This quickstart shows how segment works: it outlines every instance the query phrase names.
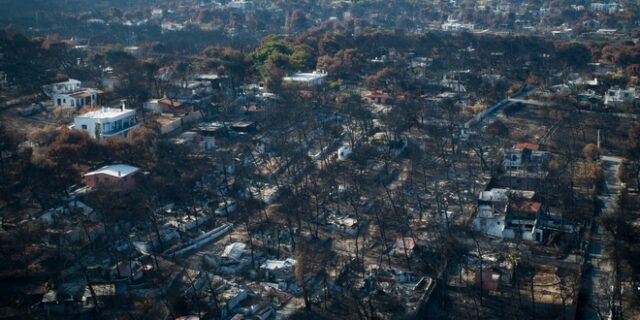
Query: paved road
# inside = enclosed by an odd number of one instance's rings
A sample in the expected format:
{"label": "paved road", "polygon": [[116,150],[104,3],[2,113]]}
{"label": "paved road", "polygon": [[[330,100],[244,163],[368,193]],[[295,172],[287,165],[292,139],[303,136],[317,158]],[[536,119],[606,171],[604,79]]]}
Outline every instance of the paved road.
{"label": "paved road", "polygon": [[[610,237],[604,229],[600,225],[595,218],[592,228],[592,236],[589,244],[587,258],[587,269],[583,277],[583,292],[588,298],[586,306],[584,306],[582,315],[584,320],[603,320],[608,319],[610,308],[611,286],[613,282],[612,275],[612,266],[604,251],[606,244]],[[604,189],[598,197],[598,202],[599,209],[596,215],[601,215],[613,212],[615,210],[616,200],[620,189],[620,185],[616,175],[618,168],[622,159],[615,157],[602,156],[605,184]]]}
{"label": "paved road", "polygon": [[512,99],[518,99],[523,97],[529,92],[533,90],[534,88],[527,85],[515,93],[510,97],[508,97],[497,103],[489,107],[484,111],[475,116],[464,124],[464,128],[468,128],[474,125],[482,126],[483,124],[487,124],[493,121],[494,118],[498,115],[499,111],[512,104],[513,104]]}

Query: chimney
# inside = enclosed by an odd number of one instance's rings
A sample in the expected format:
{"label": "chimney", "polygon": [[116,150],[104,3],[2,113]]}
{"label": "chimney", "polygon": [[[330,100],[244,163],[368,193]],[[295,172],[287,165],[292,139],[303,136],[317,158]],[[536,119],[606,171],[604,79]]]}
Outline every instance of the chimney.
{"label": "chimney", "polygon": [[118,171],[118,175],[120,178],[121,174],[121,171]]}
{"label": "chimney", "polygon": [[121,102],[121,111],[125,111],[126,107],[126,103],[127,101],[126,99],[122,99]]}

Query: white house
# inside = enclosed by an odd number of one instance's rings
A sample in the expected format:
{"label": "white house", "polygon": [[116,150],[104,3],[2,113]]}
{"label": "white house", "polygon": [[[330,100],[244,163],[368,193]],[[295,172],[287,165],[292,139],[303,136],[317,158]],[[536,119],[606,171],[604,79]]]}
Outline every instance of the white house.
{"label": "white house", "polygon": [[533,191],[524,191],[494,188],[488,191],[482,191],[478,198],[477,214],[474,220],[474,228],[478,231],[490,236],[502,239],[510,239],[534,241],[543,241],[543,230],[539,228],[539,223],[542,213],[542,203],[538,202],[532,200],[535,194]]}
{"label": "white house", "polygon": [[317,70],[309,73],[304,73],[300,72],[293,75],[284,77],[283,80],[285,82],[291,82],[304,84],[310,86],[318,86],[322,84],[324,78],[328,75],[325,71],[321,70]]}
{"label": "white house", "polygon": [[162,18],[164,13],[163,9],[157,8],[153,8],[151,11],[151,18],[154,19],[160,19]]}
{"label": "white house", "polygon": [[164,22],[161,24],[161,28],[163,32],[168,31],[180,31],[184,29],[186,27],[182,24],[174,22],[171,22],[167,21],[169,22]]}
{"label": "white house", "polygon": [[473,30],[474,28],[474,24],[470,24],[460,23],[455,20],[449,20],[441,25],[441,29],[444,31],[454,31]]}
{"label": "white house", "polygon": [[605,106],[610,107],[621,107],[625,104],[633,103],[636,98],[636,93],[635,88],[630,88],[625,90],[618,87],[611,87],[607,92],[605,96],[604,102]]}
{"label": "white house", "polygon": [[478,198],[477,216],[474,220],[474,225],[475,229],[491,236],[502,238],[506,222],[506,213],[509,200],[506,189],[495,189],[495,188],[488,191],[482,191]]}
{"label": "white house", "polygon": [[85,106],[96,106],[98,103],[98,95],[103,92],[96,89],[82,89],[74,92],[64,93],[57,93],[53,95],[54,106],[61,107],[68,107],[81,108]]}
{"label": "white house", "polygon": [[540,145],[531,143],[518,143],[505,152],[505,156],[503,164],[504,170],[510,173],[523,171],[534,172],[539,172],[542,168],[547,159],[548,153],[540,150]]}
{"label": "white house", "polygon": [[593,11],[604,11],[607,9],[607,5],[603,3],[595,2],[594,2],[590,4],[590,9]]}
{"label": "white house", "polygon": [[624,12],[624,6],[619,3],[615,2],[606,3],[594,2],[590,4],[590,9],[593,11],[607,12],[609,14],[613,14],[617,12]]}
{"label": "white house", "polygon": [[340,147],[338,151],[338,160],[343,161],[347,159],[352,152],[351,149],[346,146],[342,146],[344,147]]}
{"label": "white house", "polygon": [[259,267],[265,273],[265,277],[271,281],[279,281],[290,279],[293,277],[293,272],[296,263],[296,259],[292,258],[288,258],[284,260],[267,260]]}
{"label": "white house", "polygon": [[449,79],[445,74],[440,82],[440,86],[444,87],[454,92],[463,93],[467,91],[465,86],[455,79]]}
{"label": "white house", "polygon": [[237,9],[244,11],[253,9],[254,5],[253,6],[253,2],[244,0],[233,0],[227,4],[227,7]]}
{"label": "white house", "polygon": [[69,107],[80,108],[86,106],[94,106],[98,104],[98,95],[102,93],[100,90],[88,88],[83,88],[81,81],[74,79],[70,79],[66,81],[43,86],[43,91],[53,99],[53,105],[59,107]]}
{"label": "white house", "polygon": [[509,202],[507,221],[507,230],[503,233],[503,237],[509,239],[536,241],[540,242],[543,241],[543,230],[539,228],[539,223],[542,213],[542,203],[530,200],[516,199]]}
{"label": "white house", "polygon": [[129,130],[140,126],[136,118],[136,110],[127,109],[123,106],[120,108],[108,108],[104,107],[100,109],[83,114],[75,117],[74,122],[74,128],[88,132],[93,137],[97,139],[105,138],[115,136],[126,136]]}
{"label": "white house", "polygon": [[50,95],[60,93],[68,93],[77,91],[81,89],[81,81],[74,79],[69,79],[65,81],[47,85],[43,87],[44,91]]}

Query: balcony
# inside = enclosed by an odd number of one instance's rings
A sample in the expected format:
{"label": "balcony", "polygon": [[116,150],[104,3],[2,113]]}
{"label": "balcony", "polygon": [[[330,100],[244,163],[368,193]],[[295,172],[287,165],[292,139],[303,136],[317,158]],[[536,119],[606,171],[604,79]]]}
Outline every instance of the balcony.
{"label": "balcony", "polygon": [[131,119],[123,123],[119,122],[115,124],[104,124],[105,130],[100,132],[100,136],[104,138],[105,137],[120,136],[125,136],[128,131],[132,129],[140,127],[140,123],[138,123],[135,119]]}

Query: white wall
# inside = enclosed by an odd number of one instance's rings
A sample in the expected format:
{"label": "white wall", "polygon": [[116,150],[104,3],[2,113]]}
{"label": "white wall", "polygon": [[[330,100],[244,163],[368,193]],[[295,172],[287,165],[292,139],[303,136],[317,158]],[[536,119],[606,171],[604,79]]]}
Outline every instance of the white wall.
{"label": "white wall", "polygon": [[76,99],[70,96],[72,94],[59,93],[53,95],[53,106],[72,107],[79,108],[85,106],[97,105],[97,94],[95,91],[91,91],[91,96],[83,98],[85,103],[80,105],[82,99]]}
{"label": "white wall", "polygon": [[[475,218],[474,223],[475,229],[484,233],[490,236],[498,237],[499,238],[504,238],[503,233],[505,222],[503,217],[496,218]],[[482,221],[485,221],[483,226]]]}
{"label": "white wall", "polygon": [[[80,118],[76,117],[74,121],[74,122],[75,129],[86,131],[89,135],[95,138],[95,122],[93,119],[87,118]],[[81,127],[84,125],[86,128]]]}

